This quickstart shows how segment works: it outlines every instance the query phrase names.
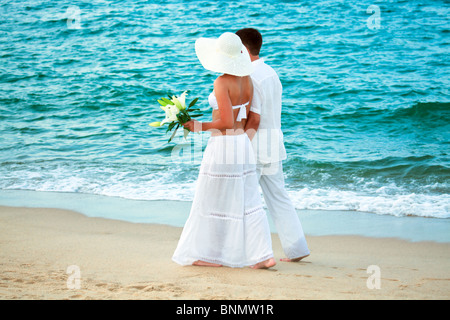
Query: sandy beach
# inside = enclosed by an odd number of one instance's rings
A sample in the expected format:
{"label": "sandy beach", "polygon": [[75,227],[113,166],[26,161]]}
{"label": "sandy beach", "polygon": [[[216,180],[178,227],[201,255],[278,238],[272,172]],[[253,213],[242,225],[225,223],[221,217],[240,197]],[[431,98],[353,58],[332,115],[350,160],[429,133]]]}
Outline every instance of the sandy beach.
{"label": "sandy beach", "polygon": [[[306,236],[312,255],[300,263],[279,262],[283,254],[277,235],[273,233],[273,245],[277,265],[269,270],[193,267],[183,267],[172,262],[171,258],[182,229],[163,225],[136,223],[90,217],[68,210],[36,208],[0,207],[0,234],[1,254],[0,299],[162,299],[166,300],[187,299],[191,300],[206,299],[271,299],[275,300],[310,299],[450,299],[450,243],[412,242],[390,238],[374,238],[355,236]],[[378,285],[374,278],[378,273],[367,273],[368,266],[375,266],[380,275]]]}

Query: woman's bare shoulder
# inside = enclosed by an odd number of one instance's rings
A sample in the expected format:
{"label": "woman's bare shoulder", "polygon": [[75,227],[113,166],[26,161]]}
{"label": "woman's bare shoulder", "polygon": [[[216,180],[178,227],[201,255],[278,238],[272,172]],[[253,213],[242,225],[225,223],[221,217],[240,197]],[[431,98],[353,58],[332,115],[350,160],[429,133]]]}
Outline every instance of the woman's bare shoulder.
{"label": "woman's bare shoulder", "polygon": [[228,86],[232,80],[232,78],[228,77],[229,76],[225,74],[216,78],[216,80],[214,82],[214,86],[218,85],[219,86]]}

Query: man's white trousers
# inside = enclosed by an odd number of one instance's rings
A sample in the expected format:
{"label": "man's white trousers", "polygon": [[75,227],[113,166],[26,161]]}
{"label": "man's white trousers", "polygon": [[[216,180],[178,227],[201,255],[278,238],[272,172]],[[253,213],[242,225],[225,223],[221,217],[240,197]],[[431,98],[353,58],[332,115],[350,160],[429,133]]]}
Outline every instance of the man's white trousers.
{"label": "man's white trousers", "polygon": [[284,251],[287,257],[291,259],[302,257],[310,254],[300,220],[294,207],[286,191],[283,170],[281,162],[266,164],[257,164],[257,171],[260,185],[263,193],[264,199],[275,227],[278,234]]}

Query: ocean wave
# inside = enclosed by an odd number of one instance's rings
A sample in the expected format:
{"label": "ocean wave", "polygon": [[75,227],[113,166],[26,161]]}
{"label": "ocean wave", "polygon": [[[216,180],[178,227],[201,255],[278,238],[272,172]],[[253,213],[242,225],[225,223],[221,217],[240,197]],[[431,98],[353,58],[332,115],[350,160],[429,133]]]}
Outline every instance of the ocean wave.
{"label": "ocean wave", "polygon": [[[192,201],[195,192],[196,170],[189,170],[180,166],[174,167],[160,168],[150,165],[133,165],[117,164],[113,166],[98,167],[93,163],[76,168],[71,165],[62,166],[57,162],[42,162],[33,164],[25,163],[2,163],[0,190],[25,190],[57,192],[82,193],[118,197],[135,200],[163,200]],[[436,183],[429,186],[422,186],[422,191],[412,192],[394,183],[384,185],[369,179],[363,179],[351,190],[325,184],[319,185],[294,186],[288,183],[287,190],[296,208],[300,210],[338,210],[368,212],[378,214],[398,216],[415,216],[439,218],[450,218],[450,195],[446,193],[441,194],[429,192],[428,188],[448,188],[448,185]]]}
{"label": "ocean wave", "polygon": [[419,120],[441,120],[447,123],[450,121],[450,102],[417,102],[406,108],[401,108],[396,110],[392,113],[391,117],[396,119],[400,118],[405,117],[415,118]]}
{"label": "ocean wave", "polygon": [[297,209],[302,210],[306,209],[313,210],[337,210],[367,212],[383,215],[391,215],[399,217],[406,216],[414,216],[438,218],[450,218],[450,195],[446,194],[437,195],[419,194],[412,193],[410,194],[392,194],[392,191],[387,193],[384,187],[380,187],[375,194],[369,194],[362,192],[337,190],[330,188],[324,188],[316,189],[304,188],[300,190],[290,190],[289,193]]}
{"label": "ocean wave", "polygon": [[[332,189],[321,189],[305,188],[300,190],[289,189],[288,193],[296,209],[300,210],[347,211],[353,211],[395,216],[399,217],[406,216],[413,216],[435,218],[450,218],[450,196],[446,194],[437,195],[419,194],[392,194],[384,193],[380,187],[380,194],[370,194]],[[11,185],[0,190],[26,190],[50,192],[82,193],[123,198],[127,199],[148,201],[157,200],[192,201],[195,190],[195,182],[157,183],[154,179],[137,183],[121,179],[116,180],[117,176],[107,181],[89,181],[81,177],[72,176],[54,181],[45,180],[37,184],[22,182]],[[41,177],[30,175],[31,180],[41,180]],[[114,179],[116,183],[111,183]]]}
{"label": "ocean wave", "polygon": [[[157,99],[169,93],[177,94],[192,89],[192,97],[200,97],[198,106],[209,110],[207,99],[217,75],[203,69],[195,54],[194,42],[199,37],[218,37],[222,32],[237,30],[239,25],[247,25],[249,16],[258,17],[255,26],[263,33],[264,43],[261,55],[278,73],[283,85],[282,125],[288,157],[284,166],[289,193],[299,209],[336,209],[366,211],[382,214],[448,217],[448,203],[450,168],[449,150],[450,114],[445,36],[448,32],[447,9],[435,2],[420,3],[404,1],[381,5],[383,17],[379,31],[368,28],[367,20],[370,16],[357,0],[325,6],[320,2],[271,1],[219,2],[157,1],[131,1],[70,4],[64,1],[16,1],[1,4],[0,9],[6,18],[0,27],[0,55],[5,61],[0,68],[0,189],[13,189],[98,194],[145,200],[159,199],[189,201],[193,195],[197,171],[194,163],[181,166],[170,158],[176,144],[167,144],[168,137],[164,130],[152,129],[147,124],[163,117]],[[204,121],[211,120],[208,110]]]}
{"label": "ocean wave", "polygon": [[366,160],[364,159],[342,161],[336,160],[315,160],[298,157],[291,158],[286,162],[285,169],[288,181],[295,186],[310,185],[313,183],[318,186],[328,185],[345,187],[346,186],[359,186],[368,182],[379,185],[385,185],[394,182],[400,186],[407,187],[411,190],[419,188],[426,189],[426,186],[436,184],[447,185],[446,189],[441,191],[444,193],[450,193],[447,183],[450,176],[450,166],[443,164],[443,160],[431,155],[417,156],[397,157],[391,156]]}
{"label": "ocean wave", "polygon": [[[330,122],[361,121],[365,121],[372,124],[374,120],[378,125],[384,121],[390,124],[394,124],[392,121],[400,122],[410,120],[415,120],[423,122],[423,124],[427,124],[436,126],[436,121],[440,124],[444,125],[450,123],[450,102],[415,102],[406,107],[399,106],[394,108],[390,107],[378,108],[369,107],[347,108],[342,110],[338,110],[321,106],[312,106],[312,108],[307,108],[309,112],[313,111],[317,115],[323,119]],[[335,94],[342,94],[340,93],[332,93]],[[343,92],[344,94],[348,92]]]}

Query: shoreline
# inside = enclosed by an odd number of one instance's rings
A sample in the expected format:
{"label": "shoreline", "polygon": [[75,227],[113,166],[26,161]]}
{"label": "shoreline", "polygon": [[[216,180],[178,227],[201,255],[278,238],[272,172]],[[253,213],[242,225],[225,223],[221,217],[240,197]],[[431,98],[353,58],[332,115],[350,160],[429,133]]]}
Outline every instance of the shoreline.
{"label": "shoreline", "polygon": [[[272,233],[274,253],[278,265],[268,270],[238,269],[228,268],[182,267],[170,260],[183,228],[159,224],[139,223],[88,216],[73,211],[58,209],[12,207],[0,206],[0,227],[1,261],[0,298],[8,300],[36,299],[40,300],[79,299],[108,299],[217,300],[285,300],[308,299],[316,300],[357,299],[450,299],[450,244],[426,241],[414,242],[391,238],[378,238],[343,235],[315,236],[306,235],[312,255],[299,263],[279,262],[284,257],[277,235]],[[380,288],[370,289],[368,285],[370,274],[368,270],[369,266],[377,266],[380,271]],[[79,288],[69,289],[74,280],[80,279]]]}
{"label": "shoreline", "polygon": [[[140,223],[162,224],[177,227],[183,227],[191,209],[191,202],[187,201],[163,200],[135,200],[109,196],[77,193],[54,192],[11,190],[0,190],[0,206],[43,208],[52,208],[76,211],[89,217],[95,217]],[[441,243],[450,243],[450,219],[420,217],[416,216],[396,216],[354,211],[297,210],[305,234],[312,236],[347,235],[363,236],[379,238],[396,238],[415,242],[420,241],[433,241]],[[271,232],[277,232],[268,214]]]}

